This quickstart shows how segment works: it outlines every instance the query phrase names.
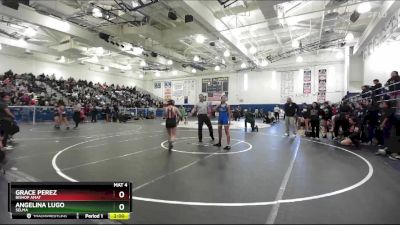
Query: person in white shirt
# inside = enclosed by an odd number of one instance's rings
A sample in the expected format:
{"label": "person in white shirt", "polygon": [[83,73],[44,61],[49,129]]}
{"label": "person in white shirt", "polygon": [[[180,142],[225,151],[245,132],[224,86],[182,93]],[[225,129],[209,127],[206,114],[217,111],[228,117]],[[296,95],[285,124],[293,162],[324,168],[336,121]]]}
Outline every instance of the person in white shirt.
{"label": "person in white shirt", "polygon": [[78,102],[76,102],[73,107],[74,114],[73,115],[73,119],[75,123],[75,125],[74,129],[77,129],[81,119],[80,117],[81,107],[82,107],[80,103]]}
{"label": "person in white shirt", "polygon": [[211,139],[214,141],[213,130],[211,122],[209,117],[210,111],[207,102],[204,101],[204,96],[205,95],[201,94],[199,96],[199,101],[194,107],[191,112],[191,115],[197,112],[198,122],[198,134],[199,142],[202,142],[202,128],[204,123],[207,125]]}

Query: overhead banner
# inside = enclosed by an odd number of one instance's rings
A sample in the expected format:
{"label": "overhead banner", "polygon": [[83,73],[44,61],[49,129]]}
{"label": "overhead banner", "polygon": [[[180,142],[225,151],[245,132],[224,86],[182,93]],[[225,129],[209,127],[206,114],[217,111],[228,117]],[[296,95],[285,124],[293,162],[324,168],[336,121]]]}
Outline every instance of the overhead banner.
{"label": "overhead banner", "polygon": [[286,72],[281,72],[281,103],[285,103],[288,97],[294,97],[294,72],[292,71],[284,71]]}
{"label": "overhead banner", "polygon": [[166,100],[172,99],[176,102],[174,103],[179,105],[186,104],[194,104],[197,100],[196,92],[197,90],[196,80],[182,80],[178,81],[158,81],[154,82],[154,86],[153,93],[157,96],[158,96]]}
{"label": "overhead banner", "polygon": [[171,81],[164,81],[164,98],[165,100],[169,100],[172,99],[172,86]]}
{"label": "overhead banner", "polygon": [[193,104],[197,101],[196,90],[196,80],[184,80],[183,90],[183,94],[184,98],[183,104],[187,104],[191,103]]}
{"label": "overhead banner", "polygon": [[174,81],[172,84],[172,98],[175,102],[177,104],[183,104],[184,100],[184,82],[180,81]]}
{"label": "overhead banner", "polygon": [[327,70],[325,69],[320,69],[318,72],[318,80],[319,78],[318,87],[318,92],[317,101],[321,103],[326,101],[326,90],[327,84],[326,86],[327,76]]}
{"label": "overhead banner", "polygon": [[304,70],[303,81],[303,94],[310,94],[311,92],[311,70],[307,69],[308,70]]}
{"label": "overhead banner", "polygon": [[207,93],[207,100],[210,101],[219,101],[221,97],[221,96],[226,95],[224,96],[228,97],[229,77],[219,77],[217,78],[203,78],[202,81],[202,91],[203,93]]}

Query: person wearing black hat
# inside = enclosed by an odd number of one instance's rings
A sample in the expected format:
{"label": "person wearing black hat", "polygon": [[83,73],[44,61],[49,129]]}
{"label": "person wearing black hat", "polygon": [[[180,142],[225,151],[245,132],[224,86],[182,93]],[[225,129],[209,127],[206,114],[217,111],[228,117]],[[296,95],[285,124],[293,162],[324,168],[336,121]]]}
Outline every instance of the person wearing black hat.
{"label": "person wearing black hat", "polygon": [[10,101],[10,94],[8,93],[1,93],[0,96],[0,128],[2,136],[1,148],[5,150],[11,150],[14,148],[11,146],[7,146],[7,143],[9,135],[9,129],[15,119],[15,117],[10,110],[8,106],[8,102]]}
{"label": "person wearing black hat", "polygon": [[176,133],[177,121],[179,120],[177,117],[181,118],[182,116],[179,110],[174,104],[174,100],[168,100],[167,103],[167,105],[164,110],[164,116],[166,119],[166,127],[168,135],[168,141],[169,145],[168,147],[169,151],[171,151],[173,147],[173,140],[174,142],[176,137]]}

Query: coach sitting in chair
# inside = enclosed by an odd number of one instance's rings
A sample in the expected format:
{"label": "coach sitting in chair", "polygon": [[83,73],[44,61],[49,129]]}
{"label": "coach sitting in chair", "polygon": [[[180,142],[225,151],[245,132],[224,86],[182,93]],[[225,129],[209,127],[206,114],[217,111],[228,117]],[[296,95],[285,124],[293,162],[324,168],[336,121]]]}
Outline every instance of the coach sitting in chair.
{"label": "coach sitting in chair", "polygon": [[246,109],[245,112],[245,129],[247,132],[247,123],[250,123],[251,124],[252,132],[254,132],[256,130],[258,133],[258,126],[255,126],[255,118],[254,120],[255,115]]}

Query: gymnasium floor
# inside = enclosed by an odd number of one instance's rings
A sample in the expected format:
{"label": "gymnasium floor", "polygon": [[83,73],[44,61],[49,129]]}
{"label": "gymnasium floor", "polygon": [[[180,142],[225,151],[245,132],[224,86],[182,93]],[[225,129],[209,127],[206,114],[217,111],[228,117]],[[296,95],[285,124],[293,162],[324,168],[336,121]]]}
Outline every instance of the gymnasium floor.
{"label": "gymnasium floor", "polygon": [[[82,124],[78,130],[67,130],[55,131],[50,124],[32,125],[21,126],[21,131],[16,137],[15,150],[8,152],[7,176],[0,176],[0,224],[28,222],[10,220],[7,211],[7,182],[11,180],[52,181],[133,181],[134,195],[132,219],[126,223],[339,223],[400,223],[400,171],[396,169],[398,162],[388,162],[386,158],[374,156],[372,147],[361,150],[337,147],[328,142],[315,142],[299,137],[283,137],[283,122],[268,128],[260,129],[259,133],[246,132],[242,129],[232,129],[232,150],[227,152],[212,146],[205,125],[203,129],[204,141],[200,146],[197,140],[197,129],[179,128],[177,141],[171,153],[162,147],[162,143],[167,139],[161,119],[130,122],[126,124]],[[29,221],[39,223],[55,223],[48,221]],[[71,221],[57,221],[57,223],[76,223]],[[108,221],[85,221],[93,223]]]}

